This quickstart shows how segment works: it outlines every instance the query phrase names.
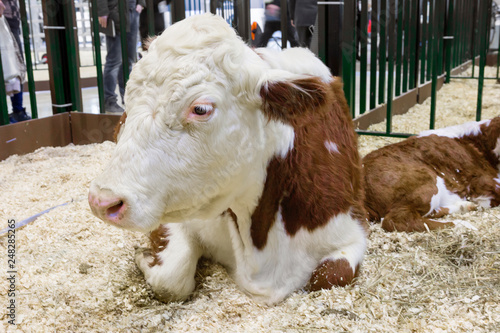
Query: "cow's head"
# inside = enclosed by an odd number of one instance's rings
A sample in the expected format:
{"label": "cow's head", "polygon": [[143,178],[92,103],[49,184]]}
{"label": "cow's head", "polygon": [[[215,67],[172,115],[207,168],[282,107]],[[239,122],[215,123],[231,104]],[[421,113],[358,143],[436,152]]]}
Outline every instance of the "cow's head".
{"label": "cow's head", "polygon": [[135,65],[127,85],[126,96],[126,115],[119,130],[116,149],[109,164],[102,174],[91,183],[89,202],[94,214],[109,223],[128,229],[146,231],[156,228],[160,223],[177,222],[192,218],[213,218],[228,209],[232,202],[252,191],[257,192],[263,187],[267,163],[275,155],[285,156],[293,145],[294,129],[286,123],[302,107],[319,102],[324,94],[324,84],[317,78],[300,76],[281,70],[271,70],[268,64],[244,43],[223,19],[210,15],[202,15],[189,18],[170,27],[150,45],[149,52]]}

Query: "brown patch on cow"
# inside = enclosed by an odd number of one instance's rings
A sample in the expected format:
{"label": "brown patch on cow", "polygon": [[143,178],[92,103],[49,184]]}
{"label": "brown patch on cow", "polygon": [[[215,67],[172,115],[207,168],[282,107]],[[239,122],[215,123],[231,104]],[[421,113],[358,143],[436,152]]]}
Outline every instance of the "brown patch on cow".
{"label": "brown patch on cow", "polygon": [[497,168],[500,163],[500,157],[495,154],[494,150],[497,144],[497,141],[500,137],[500,116],[499,116],[492,119],[488,125],[483,124],[479,127],[481,131],[479,135],[470,135],[462,137],[459,141],[472,144],[483,154],[485,159],[489,162],[492,167]]}
{"label": "brown patch on cow", "polygon": [[123,113],[120,118],[119,122],[117,124],[114,129],[113,137],[113,141],[116,143],[117,142],[117,138],[120,132],[120,130],[123,124],[125,123],[127,116],[126,112],[123,112]]}
{"label": "brown patch on cow", "polygon": [[313,272],[306,289],[310,291],[317,291],[323,289],[330,289],[335,286],[339,286],[343,287],[352,283],[354,279],[358,276],[359,266],[357,266],[354,270],[346,259],[342,258],[343,259],[331,260],[329,259],[322,262]]}
{"label": "brown patch on cow", "polygon": [[[261,90],[264,113],[272,119],[280,120],[293,126],[295,134],[294,147],[285,158],[274,157],[269,163],[267,169],[267,176],[262,195],[252,217],[251,235],[254,245],[261,250],[266,245],[268,233],[276,218],[276,214],[280,211],[288,234],[293,236],[301,227],[311,231],[326,224],[334,216],[351,211],[352,215],[362,221],[366,216],[362,205],[363,199],[362,181],[360,175],[360,161],[357,149],[357,140],[342,88],[342,84],[337,80],[330,84],[323,83],[319,78],[312,77],[288,83],[284,82],[270,84]],[[337,146],[339,152],[330,152],[325,145],[325,141],[330,141]]]}
{"label": "brown patch on cow", "polygon": [[168,227],[164,225],[160,225],[157,229],[154,230],[150,233],[149,238],[151,242],[151,254],[154,260],[148,265],[151,267],[162,264],[162,261],[158,254],[164,250],[168,246],[169,240],[168,238],[170,234],[169,233]]}
{"label": "brown patch on cow", "polygon": [[[438,176],[443,179],[447,189],[461,197],[472,199],[483,196],[492,197],[491,206],[500,205],[500,189],[496,183],[498,158],[493,151],[500,133],[500,116],[491,121],[489,126],[481,125],[481,134],[477,136],[471,135],[456,139],[434,135],[410,138],[404,141],[381,148],[367,155],[363,160],[365,184],[365,206],[371,220],[379,221],[383,218],[382,228],[389,231],[424,231],[455,225],[452,223],[439,223],[423,216],[430,212],[432,196],[438,193],[436,182]],[[431,217],[441,217],[449,212],[445,208],[428,215]]]}

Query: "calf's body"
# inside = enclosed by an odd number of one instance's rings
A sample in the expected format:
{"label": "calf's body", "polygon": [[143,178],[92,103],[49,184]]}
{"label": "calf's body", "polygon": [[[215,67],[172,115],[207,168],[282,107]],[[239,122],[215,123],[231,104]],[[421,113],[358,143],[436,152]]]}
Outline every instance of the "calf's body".
{"label": "calf's body", "polygon": [[367,155],[363,160],[363,167],[366,191],[365,204],[370,219],[382,222],[383,228],[390,231],[425,231],[426,227],[432,229],[455,224],[451,222],[439,222],[433,219],[444,215],[475,208],[471,201],[485,207],[499,206],[500,202],[499,158],[500,154],[500,116],[490,120],[469,123],[421,133],[404,141],[381,148]]}
{"label": "calf's body", "polygon": [[330,75],[329,70],[306,49],[294,49],[280,53],[264,49],[250,50],[222,19],[209,15],[190,17],[172,26],[153,42],[146,56],[138,62],[131,74],[126,93],[127,116],[122,119],[116,150],[108,167],[90,186],[89,205],[97,216],[116,226],[150,233],[151,249],[137,251],[136,262],[159,298],[166,301],[186,299],[195,287],[194,277],[198,259],[202,256],[214,259],[225,266],[241,289],[258,301],[269,304],[277,303],[296,289],[304,287],[313,290],[351,283],[357,273],[366,249],[361,168],[354,131],[340,83]]}

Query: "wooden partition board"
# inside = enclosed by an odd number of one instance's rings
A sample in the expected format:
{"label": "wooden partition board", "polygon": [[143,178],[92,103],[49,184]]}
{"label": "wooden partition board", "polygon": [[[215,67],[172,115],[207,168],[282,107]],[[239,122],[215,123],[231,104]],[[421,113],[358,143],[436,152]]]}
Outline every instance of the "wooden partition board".
{"label": "wooden partition board", "polygon": [[12,155],[17,154],[21,155],[32,152],[39,148],[47,146],[58,147],[66,146],[71,143],[78,145],[82,144],[99,143],[103,142],[107,140],[112,140],[114,128],[120,119],[120,115],[92,114],[72,112],[59,114],[44,118],[31,120],[9,125],[0,126],[0,160],[3,160]]}

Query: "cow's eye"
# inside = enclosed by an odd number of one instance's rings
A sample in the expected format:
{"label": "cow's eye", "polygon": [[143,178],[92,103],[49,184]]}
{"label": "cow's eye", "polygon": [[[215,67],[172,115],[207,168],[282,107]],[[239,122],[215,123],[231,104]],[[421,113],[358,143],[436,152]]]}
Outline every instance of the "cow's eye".
{"label": "cow's eye", "polygon": [[199,105],[194,107],[193,112],[197,115],[203,115],[207,114],[210,110],[210,106],[208,105]]}
{"label": "cow's eye", "polygon": [[201,122],[206,121],[210,119],[215,110],[215,106],[212,101],[206,99],[202,99],[195,102],[189,109],[186,119],[187,122]]}

